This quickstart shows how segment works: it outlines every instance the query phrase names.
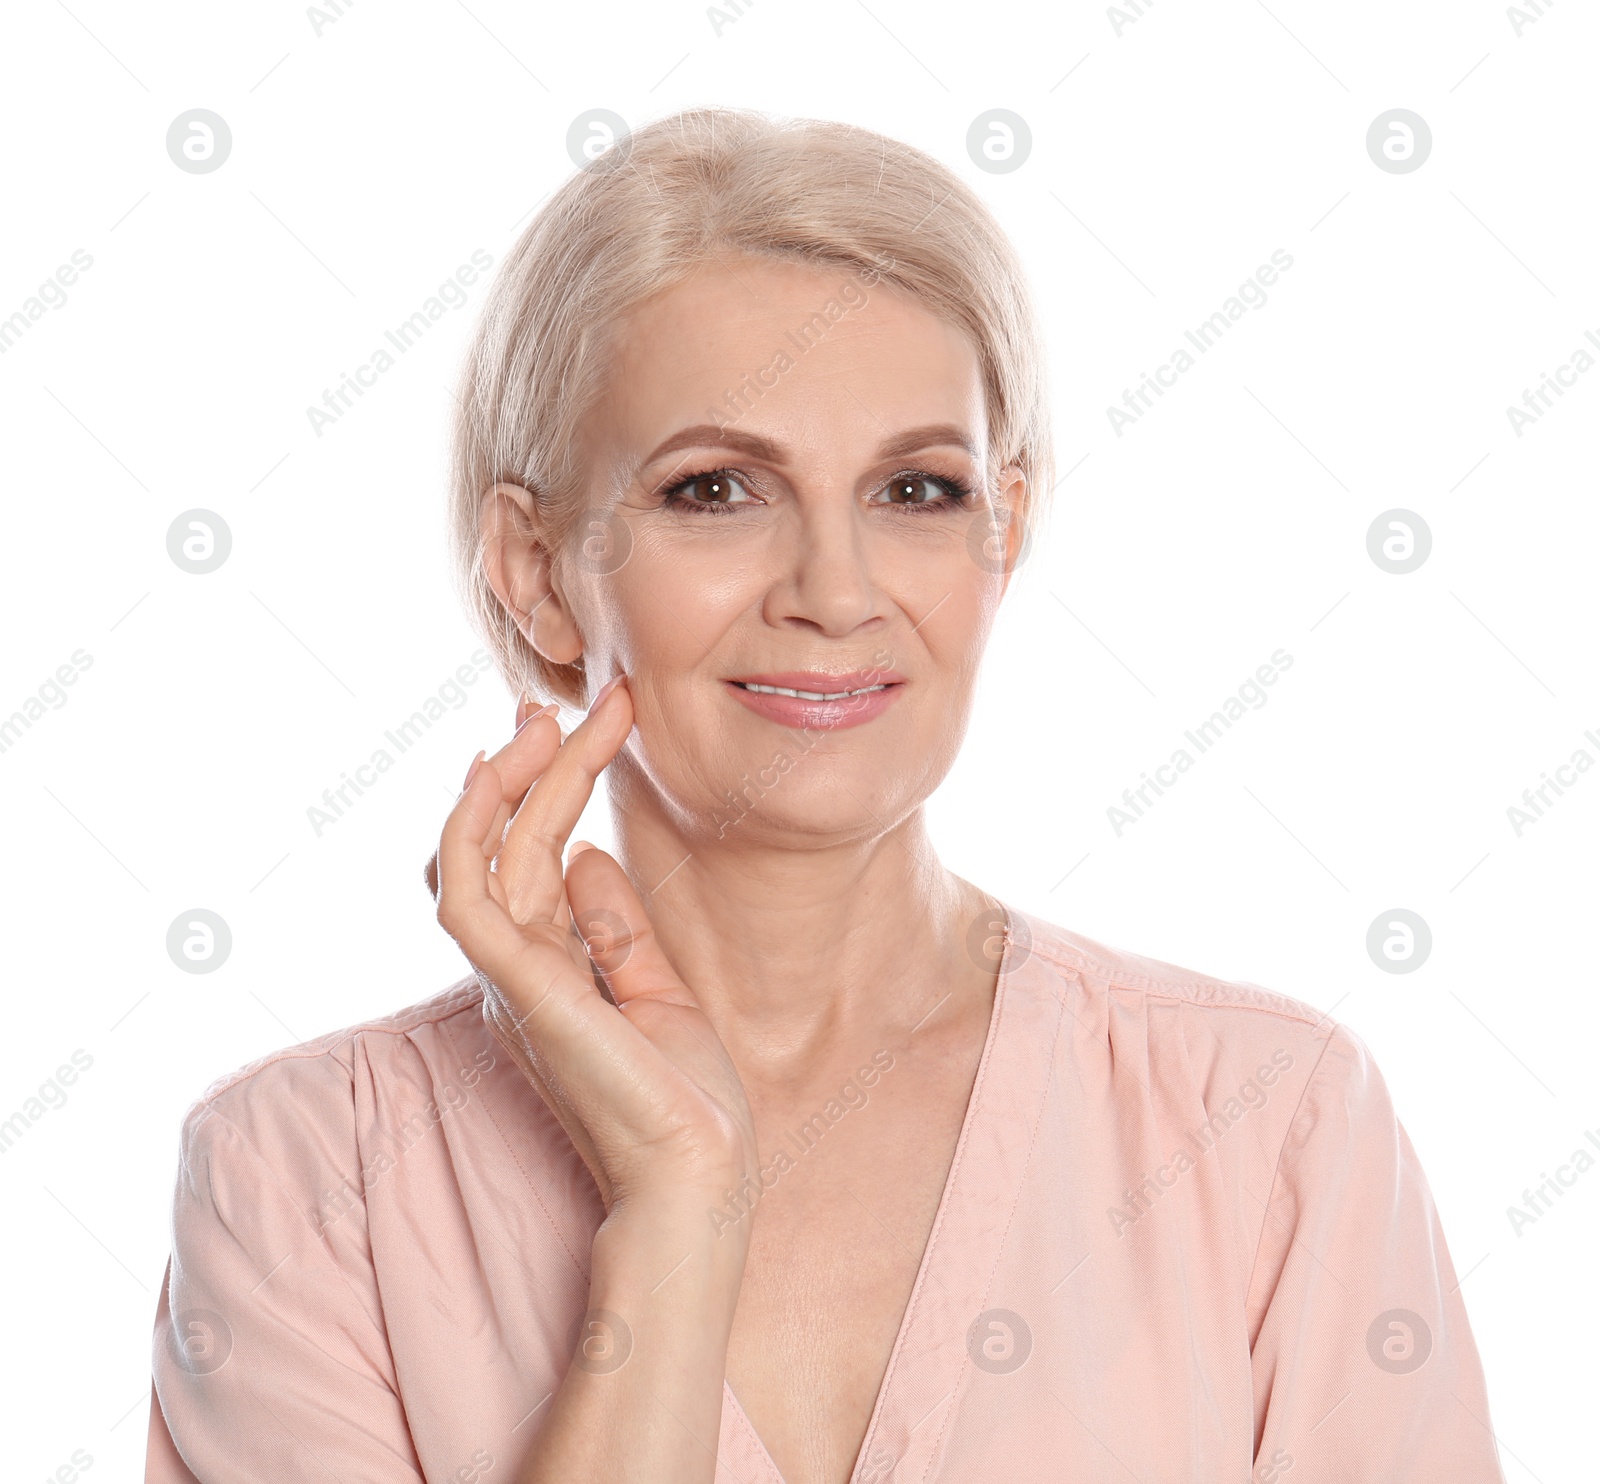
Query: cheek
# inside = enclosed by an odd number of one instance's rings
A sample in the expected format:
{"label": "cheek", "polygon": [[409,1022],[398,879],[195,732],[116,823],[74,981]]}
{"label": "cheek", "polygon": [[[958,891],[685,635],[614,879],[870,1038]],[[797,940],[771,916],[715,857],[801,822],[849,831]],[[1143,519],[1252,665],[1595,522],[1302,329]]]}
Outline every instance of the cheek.
{"label": "cheek", "polygon": [[669,686],[673,677],[701,668],[717,650],[738,615],[750,609],[749,574],[740,579],[738,564],[730,564],[724,554],[640,543],[620,570],[601,579],[593,588],[589,605],[592,621],[585,629],[591,648],[610,657],[630,674],[649,675],[655,684]]}
{"label": "cheek", "polygon": [[964,544],[958,543],[954,549],[906,551],[892,578],[886,577],[886,591],[910,622],[896,627],[891,645],[912,644],[937,673],[953,676],[975,670],[987,643],[1005,589],[1002,581],[971,558]]}
{"label": "cheek", "polygon": [[924,629],[941,620],[937,633],[929,636],[927,644],[936,666],[956,682],[970,689],[975,682],[991,633],[998,604],[986,584],[965,592],[956,592]]}

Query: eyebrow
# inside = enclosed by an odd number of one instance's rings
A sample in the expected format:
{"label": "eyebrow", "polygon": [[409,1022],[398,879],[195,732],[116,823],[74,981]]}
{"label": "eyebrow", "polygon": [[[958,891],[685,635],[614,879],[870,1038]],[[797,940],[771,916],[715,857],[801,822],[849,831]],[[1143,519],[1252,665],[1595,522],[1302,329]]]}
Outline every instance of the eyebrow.
{"label": "eyebrow", "polygon": [[[736,449],[768,462],[779,464],[786,462],[783,449],[779,444],[760,435],[712,423],[702,423],[685,428],[667,438],[647,456],[642,467],[646,467],[668,454],[694,447],[716,446]],[[934,445],[947,444],[961,448],[974,459],[978,458],[978,450],[962,428],[953,423],[935,423],[908,429],[885,440],[878,450],[879,458],[894,458]]]}

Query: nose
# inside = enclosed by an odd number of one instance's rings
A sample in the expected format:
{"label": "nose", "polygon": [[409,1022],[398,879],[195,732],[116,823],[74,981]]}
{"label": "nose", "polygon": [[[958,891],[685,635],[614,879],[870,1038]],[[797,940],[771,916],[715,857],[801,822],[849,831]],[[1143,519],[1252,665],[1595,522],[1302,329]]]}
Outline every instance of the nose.
{"label": "nose", "polygon": [[763,608],[767,621],[778,626],[806,626],[830,637],[843,637],[884,614],[884,598],[874,577],[868,518],[849,488],[817,487],[790,506],[791,519],[776,529],[770,555],[775,568]]}

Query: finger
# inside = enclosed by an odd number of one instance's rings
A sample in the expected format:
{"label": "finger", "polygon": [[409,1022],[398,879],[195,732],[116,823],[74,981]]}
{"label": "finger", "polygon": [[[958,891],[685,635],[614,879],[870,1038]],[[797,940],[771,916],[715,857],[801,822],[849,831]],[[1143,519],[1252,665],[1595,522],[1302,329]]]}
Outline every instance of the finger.
{"label": "finger", "polygon": [[515,991],[493,988],[493,993],[505,999],[519,1024],[535,1013],[548,998],[576,1001],[599,998],[591,978],[577,969],[566,949],[566,933],[551,927],[524,929],[512,920],[495,896],[482,846],[490,834],[501,783],[494,776],[494,763],[481,761],[446,821],[438,850],[440,873],[438,920],[477,971],[489,978],[491,987],[515,985]]}
{"label": "finger", "polygon": [[708,1090],[729,1092],[738,1078],[692,989],[679,976],[657,936],[642,901],[620,864],[609,854],[584,842],[569,860],[566,879],[573,920],[619,1011],[655,1046]]}
{"label": "finger", "polygon": [[[483,758],[475,766],[442,828],[438,856],[438,915],[441,925],[460,943],[471,962],[493,974],[503,972],[504,964],[514,959],[523,939],[491,894],[485,846],[492,837],[495,819],[504,787],[493,764]],[[501,960],[497,964],[486,961],[485,953]]]}
{"label": "finger", "polygon": [[566,883],[573,922],[619,1007],[645,995],[698,1008],[695,997],[670,963],[639,896],[620,864],[608,853],[582,841],[583,849],[574,851],[566,869]]}
{"label": "finger", "polygon": [[[491,1021],[508,1039],[520,1043],[536,1074],[537,1088],[567,1111],[579,1127],[620,1129],[620,1144],[628,1147],[657,1136],[662,1115],[659,1052],[642,1032],[603,998],[589,970],[579,968],[569,954],[570,925],[517,924],[491,892],[490,871],[482,853],[501,786],[491,763],[480,761],[447,821],[441,840],[439,922],[458,943],[483,982]],[[693,1085],[684,1077],[673,1081],[678,1093]],[[558,866],[554,874],[564,896],[565,886]]]}
{"label": "finger", "polygon": [[[493,764],[502,781],[502,798],[496,817],[487,833],[486,858],[491,859],[498,850],[505,826],[535,780],[550,764],[561,744],[561,732],[556,716],[559,707],[553,702],[542,708],[534,708],[526,701],[520,701],[517,710],[517,726],[512,738],[487,760]],[[437,902],[439,891],[438,853],[436,849],[424,868],[424,878],[430,894]],[[542,724],[545,718],[552,724]]]}
{"label": "finger", "polygon": [[512,737],[490,758],[503,782],[502,801],[508,820],[534,782],[551,764],[563,740],[557,716],[559,706],[553,702],[522,715],[524,708],[519,704],[519,720]]}
{"label": "finger", "polygon": [[625,684],[598,699],[585,718],[562,743],[554,759],[528,791],[511,820],[502,845],[497,870],[513,917],[520,922],[554,920],[564,892],[561,856],[565,843],[593,792],[595,782],[623,744],[633,725],[632,703]]}

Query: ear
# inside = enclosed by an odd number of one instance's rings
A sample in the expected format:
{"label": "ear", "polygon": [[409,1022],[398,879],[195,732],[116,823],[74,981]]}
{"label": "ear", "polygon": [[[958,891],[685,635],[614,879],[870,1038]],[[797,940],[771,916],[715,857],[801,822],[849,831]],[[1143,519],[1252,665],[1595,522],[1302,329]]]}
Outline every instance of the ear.
{"label": "ear", "polygon": [[1027,477],[1020,464],[1010,463],[999,471],[995,498],[998,506],[1007,513],[1006,528],[1006,555],[1002,587],[1004,592],[1025,555],[1026,522],[1023,517],[1029,492]]}
{"label": "ear", "polygon": [[487,490],[480,511],[484,570],[489,583],[536,651],[552,664],[570,664],[582,654],[582,637],[553,573],[549,550],[543,540],[535,496],[523,486],[501,482]]}

